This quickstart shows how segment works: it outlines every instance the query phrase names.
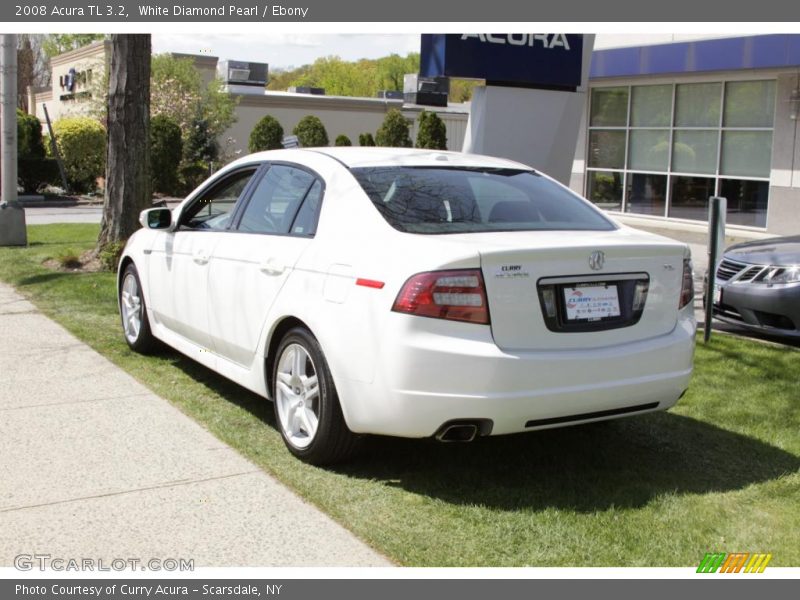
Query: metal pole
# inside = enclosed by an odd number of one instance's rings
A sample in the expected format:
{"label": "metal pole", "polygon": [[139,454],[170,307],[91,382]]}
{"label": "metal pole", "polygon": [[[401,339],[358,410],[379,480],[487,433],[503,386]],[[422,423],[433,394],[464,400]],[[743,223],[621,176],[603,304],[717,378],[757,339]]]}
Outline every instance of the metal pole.
{"label": "metal pole", "polygon": [[66,193],[70,192],[68,185],[64,164],[59,152],[56,139],[47,108],[46,104],[43,104],[43,109],[49,134],[51,147],[51,151],[57,163],[59,170],[63,188]]}
{"label": "metal pole", "polygon": [[708,276],[705,295],[704,338],[704,343],[708,343],[711,336],[717,264],[720,245],[724,236],[724,228],[723,209],[726,209],[726,198],[712,197],[709,200],[709,230],[708,253]]}
{"label": "metal pole", "polygon": [[27,241],[24,210],[17,201],[18,172],[17,167],[17,120],[16,116],[17,96],[17,36],[13,34],[3,34],[0,46],[0,101],[2,121],[2,147],[0,151],[0,174],[2,178],[0,205],[0,246],[15,245],[25,245]]}

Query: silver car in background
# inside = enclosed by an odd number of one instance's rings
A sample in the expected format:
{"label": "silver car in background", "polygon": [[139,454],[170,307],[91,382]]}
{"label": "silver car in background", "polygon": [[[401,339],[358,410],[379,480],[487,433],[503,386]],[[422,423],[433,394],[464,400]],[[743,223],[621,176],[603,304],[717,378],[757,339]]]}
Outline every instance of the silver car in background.
{"label": "silver car in background", "polygon": [[791,236],[736,244],[726,249],[716,271],[716,279],[712,297],[714,318],[724,322],[741,326],[773,335],[788,336],[800,339],[800,236]]}

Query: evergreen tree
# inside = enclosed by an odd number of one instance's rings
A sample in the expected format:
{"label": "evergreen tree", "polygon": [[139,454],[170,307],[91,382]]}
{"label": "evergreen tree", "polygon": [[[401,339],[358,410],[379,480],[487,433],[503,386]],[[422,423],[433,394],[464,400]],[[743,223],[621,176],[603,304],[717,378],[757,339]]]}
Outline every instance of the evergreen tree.
{"label": "evergreen tree", "polygon": [[391,109],[388,112],[381,126],[377,132],[375,140],[377,146],[392,147],[412,147],[412,142],[409,135],[409,123],[398,109]]}
{"label": "evergreen tree", "polygon": [[446,127],[444,123],[435,112],[429,112],[423,110],[419,117],[419,127],[416,142],[416,147],[421,148],[443,150],[447,150],[447,142]]}

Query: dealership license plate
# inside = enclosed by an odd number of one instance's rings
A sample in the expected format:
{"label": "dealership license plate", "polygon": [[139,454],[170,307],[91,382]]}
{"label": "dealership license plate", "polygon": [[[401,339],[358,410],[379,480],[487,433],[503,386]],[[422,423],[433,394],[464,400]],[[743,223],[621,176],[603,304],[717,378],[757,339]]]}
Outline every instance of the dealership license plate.
{"label": "dealership license plate", "polygon": [[722,294],[722,290],[720,286],[715,284],[713,292],[713,304],[717,305],[721,304]]}
{"label": "dealership license plate", "polygon": [[581,285],[563,288],[566,310],[567,321],[580,320],[596,320],[620,316],[620,309],[617,285],[604,285]]}

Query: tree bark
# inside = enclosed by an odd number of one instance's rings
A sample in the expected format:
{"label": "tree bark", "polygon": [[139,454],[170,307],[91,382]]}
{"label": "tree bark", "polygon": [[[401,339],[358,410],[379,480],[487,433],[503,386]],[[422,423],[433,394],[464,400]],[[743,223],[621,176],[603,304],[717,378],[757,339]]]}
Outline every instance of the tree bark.
{"label": "tree bark", "polygon": [[111,36],[111,60],[109,76],[106,177],[103,216],[97,246],[98,253],[113,243],[122,244],[139,227],[138,218],[140,211],[151,207],[150,136],[150,88],[151,36],[140,34],[116,34]]}

